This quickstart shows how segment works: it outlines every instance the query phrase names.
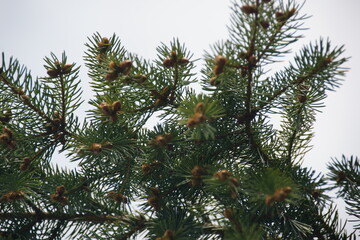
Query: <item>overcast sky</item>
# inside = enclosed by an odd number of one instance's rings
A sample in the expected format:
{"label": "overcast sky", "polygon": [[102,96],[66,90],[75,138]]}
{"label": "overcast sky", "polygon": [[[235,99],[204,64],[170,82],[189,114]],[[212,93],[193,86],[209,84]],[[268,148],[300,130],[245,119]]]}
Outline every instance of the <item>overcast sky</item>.
{"label": "overcast sky", "polygon": [[[124,46],[131,52],[137,53],[147,59],[154,59],[156,55],[156,47],[162,42],[168,43],[173,37],[177,37],[186,44],[187,48],[195,54],[195,58],[200,58],[214,41],[228,38],[226,26],[229,22],[231,0],[133,0],[129,1],[121,0],[64,0],[60,1],[48,0],[0,0],[0,52],[5,52],[6,57],[13,56],[30,69],[34,76],[43,76],[47,73],[43,66],[42,58],[52,52],[60,57],[62,52],[66,51],[69,62],[83,63],[82,57],[88,37],[97,31],[104,36],[109,36],[115,33],[120,37]],[[302,12],[313,16],[304,23],[310,29],[304,32],[305,38],[301,40],[294,46],[294,50],[313,40],[317,40],[320,36],[329,37],[334,45],[340,45],[345,44],[346,51],[345,56],[352,57],[346,65],[350,69],[340,89],[331,93],[325,101],[326,106],[322,113],[318,115],[314,130],[316,135],[312,142],[314,146],[313,150],[307,155],[304,165],[312,167],[320,171],[326,171],[326,165],[332,157],[341,158],[342,154],[360,156],[360,127],[359,123],[360,111],[358,96],[360,85],[360,58],[360,0],[308,0],[304,6]],[[89,91],[86,67],[82,67],[80,75],[85,92]]]}

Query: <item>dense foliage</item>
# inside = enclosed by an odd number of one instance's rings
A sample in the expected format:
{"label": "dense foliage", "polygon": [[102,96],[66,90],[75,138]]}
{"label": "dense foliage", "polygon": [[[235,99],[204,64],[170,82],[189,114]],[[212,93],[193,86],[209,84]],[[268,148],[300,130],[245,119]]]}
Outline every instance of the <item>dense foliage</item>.
{"label": "dense foliage", "polygon": [[[116,34],[107,38],[97,33],[89,38],[84,58],[94,95],[90,102],[91,106],[84,121],[74,114],[82,102],[78,65],[68,61],[65,53],[59,58],[53,54],[45,58],[45,76],[34,79],[26,68],[16,60],[6,58],[3,53],[0,74],[0,233],[1,239],[60,239],[66,236],[71,239],[155,239],[159,240],[222,239],[354,239],[355,234],[345,232],[339,220],[336,208],[328,194],[334,188],[346,200],[348,212],[358,220],[360,215],[360,167],[358,158],[335,160],[329,165],[330,174],[326,176],[301,166],[302,160],[311,147],[312,127],[327,92],[336,89],[345,73],[343,47],[333,47],[329,40],[320,39],[304,46],[282,70],[274,72],[273,68],[290,50],[290,45],[301,38],[302,23],[307,17],[300,13],[301,6],[294,0],[239,0],[233,3],[229,39],[212,45],[212,51],[205,54],[201,78],[197,79],[194,71],[195,65],[199,63],[178,39],[157,48],[158,58],[151,62],[125,50]],[[56,150],[66,153],[67,159],[78,163],[78,168],[71,170],[55,168],[50,163]],[[275,114],[281,117],[280,127],[276,130],[270,120]],[[195,82],[202,84],[202,93],[196,93],[189,85]],[[147,121],[156,117],[158,124],[152,129],[147,128]]]}

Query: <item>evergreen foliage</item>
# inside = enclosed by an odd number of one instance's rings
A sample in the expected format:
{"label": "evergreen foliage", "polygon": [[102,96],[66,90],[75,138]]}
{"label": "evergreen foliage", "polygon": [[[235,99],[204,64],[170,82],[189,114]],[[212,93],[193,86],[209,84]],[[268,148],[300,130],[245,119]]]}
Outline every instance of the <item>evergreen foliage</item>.
{"label": "evergreen foliage", "polygon": [[[72,239],[151,239],[162,240],[217,239],[356,239],[355,233],[347,233],[339,220],[336,208],[328,194],[334,188],[346,202],[348,211],[359,223],[360,211],[360,167],[358,158],[335,160],[329,165],[330,172],[327,176],[301,166],[302,159],[311,148],[312,126],[328,92],[337,88],[346,70],[343,65],[348,60],[343,55],[344,47],[333,47],[328,39],[322,39],[305,45],[281,71],[273,72],[273,68],[291,49],[291,44],[300,40],[303,21],[308,17],[300,13],[301,6],[294,0],[238,0],[233,3],[229,39],[212,45],[212,51],[205,53],[201,79],[197,80],[194,71],[196,60],[178,39],[157,48],[157,59],[149,61],[127,51],[115,34],[108,38],[96,33],[89,38],[84,58],[94,95],[90,102],[91,106],[84,121],[80,121],[74,112],[82,104],[78,65],[68,61],[65,53],[59,58],[52,54],[44,59],[46,76],[34,79],[28,70],[13,58],[7,59],[3,53],[0,74],[0,238],[5,239],[61,239],[65,235]],[[60,169],[51,165],[52,156],[57,149],[66,153],[69,160],[77,162],[79,167],[73,170]],[[273,128],[270,119],[273,114],[281,115],[280,129]],[[200,81],[204,92],[198,95],[188,84]],[[147,128],[146,122],[155,115],[159,123],[152,129]],[[355,229],[360,230],[360,222]]]}

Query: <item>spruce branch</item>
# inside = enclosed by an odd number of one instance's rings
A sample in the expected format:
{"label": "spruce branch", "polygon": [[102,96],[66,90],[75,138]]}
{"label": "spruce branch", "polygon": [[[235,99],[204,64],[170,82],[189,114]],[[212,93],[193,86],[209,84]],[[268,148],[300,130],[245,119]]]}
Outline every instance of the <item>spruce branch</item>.
{"label": "spruce branch", "polygon": [[[295,1],[288,1],[287,7],[286,5],[285,7],[281,1],[279,7],[274,2],[270,3],[270,10],[267,16],[269,19],[269,13],[274,19],[270,22],[265,21],[266,24],[273,25],[273,28],[269,35],[264,36],[266,40],[264,48],[260,49],[258,58],[260,63],[261,61],[272,63],[276,61],[269,58],[272,57],[277,57],[289,52],[289,50],[285,50],[287,46],[297,41],[302,35],[296,35],[297,31],[302,30],[301,26],[304,24],[301,22],[309,17],[305,15],[299,17],[298,15],[304,3],[302,4],[296,4]],[[259,24],[264,27],[264,21]],[[282,17],[277,17],[277,15],[280,16]]]}
{"label": "spruce branch", "polygon": [[[257,58],[256,60],[254,49],[255,51],[255,43],[257,35],[258,27],[257,23],[258,19],[258,13],[256,10],[255,15],[255,17],[253,22],[253,26],[251,29],[252,32],[251,35],[250,43],[248,49],[248,61],[247,65],[248,65],[247,79],[247,83],[246,106],[246,112],[249,117],[252,109],[252,90],[253,74],[253,70],[256,66],[256,64]],[[256,3],[255,8],[259,8],[259,0],[256,0]],[[248,121],[247,124],[251,124]]]}
{"label": "spruce branch", "polygon": [[0,76],[0,81],[1,81],[9,87],[13,93],[19,96],[19,98],[23,104],[31,109],[41,117],[45,120],[49,122],[52,122],[52,119],[41,110],[32,104],[28,95],[25,95],[24,91],[17,87],[11,83],[11,80],[6,77],[5,73],[1,73]]}
{"label": "spruce branch", "polygon": [[299,130],[300,126],[296,124],[302,122],[300,119],[302,116],[302,114],[301,114],[304,107],[303,105],[301,106],[300,106],[297,113],[296,112],[297,119],[294,120],[295,124],[291,135],[288,141],[289,141],[288,145],[287,146],[287,153],[286,162],[289,163],[291,162],[292,158],[293,149],[295,140],[296,140],[297,135],[299,132]]}
{"label": "spruce branch", "polygon": [[131,113],[142,112],[152,109],[157,110],[155,109],[159,106],[157,105],[155,103],[148,106],[145,106],[141,108],[138,109],[126,110],[125,113]]}
{"label": "spruce branch", "polygon": [[123,180],[121,185],[121,189],[120,187],[119,192],[122,193],[124,191],[126,184],[129,184],[129,179],[132,171],[133,165],[132,163],[131,165],[131,160],[129,157],[126,162],[126,169]]}
{"label": "spruce branch", "polygon": [[64,79],[63,75],[60,75],[60,79],[61,93],[61,126],[64,126],[65,129],[66,121],[66,113],[67,115],[66,108],[66,101],[65,86]]}
{"label": "spruce branch", "polygon": [[[340,196],[344,198],[346,205],[346,211],[349,215],[354,217],[355,219],[349,221],[359,222],[360,216],[360,203],[359,199],[360,195],[360,163],[358,158],[353,156],[349,158],[342,156],[341,160],[335,159],[327,166],[330,171],[328,175],[329,179],[333,181],[333,186],[337,191],[338,196]],[[360,230],[360,224],[356,224],[355,229]]]}
{"label": "spruce branch", "polygon": [[145,218],[141,217],[137,219],[133,225],[130,230],[129,230],[121,236],[117,237],[116,236],[116,240],[125,240],[131,238],[135,233],[140,232],[146,228],[146,222]]}
{"label": "spruce branch", "polygon": [[[328,92],[338,87],[347,69],[342,66],[348,59],[343,57],[344,47],[332,47],[329,40],[321,40],[304,46],[286,68],[273,74],[267,70],[277,62],[277,58],[290,52],[288,46],[301,38],[302,22],[308,17],[299,14],[302,6],[294,0],[238,0],[233,3],[229,39],[216,43],[211,47],[212,53],[205,53],[202,75],[203,93],[197,94],[188,85],[196,80],[193,72],[196,61],[180,41],[175,39],[158,47],[156,60],[146,60],[126,50],[117,36],[105,37],[97,33],[88,38],[84,58],[94,95],[88,103],[92,106],[82,124],[74,113],[82,101],[78,67],[74,63],[68,64],[65,52],[59,60],[53,53],[44,59],[47,76],[36,81],[16,60],[11,59],[8,67],[3,61],[0,74],[0,235],[14,238],[41,239],[57,239],[64,233],[74,238],[118,239],[123,240],[142,236],[156,240],[195,239],[345,239],[354,235],[345,233],[328,193],[331,188],[326,186],[326,178],[294,161],[303,158],[309,149],[315,116]],[[358,159],[337,161],[331,165],[329,179],[336,181],[340,196],[344,198],[353,217],[359,219]],[[78,167],[70,171],[53,166],[49,163],[58,144],[62,144],[67,158],[78,163]],[[283,121],[277,130],[273,127],[270,120],[274,113],[281,114]],[[149,130],[146,123],[151,117],[157,117],[157,124]]]}
{"label": "spruce branch", "polygon": [[259,24],[259,13],[260,1],[256,0],[255,4],[251,6],[249,5],[245,5],[240,9],[248,15],[253,14],[254,16],[252,21],[250,25],[251,32],[250,36],[249,43],[246,54],[247,60],[247,75],[246,95],[245,104],[245,114],[242,116],[237,116],[238,121],[245,120],[246,133],[248,136],[250,145],[255,149],[256,149],[262,159],[264,160],[265,164],[269,163],[270,159],[268,155],[260,145],[252,128],[251,123],[256,114],[256,111],[253,111],[253,92],[254,70],[256,69],[258,61],[257,55],[255,51],[256,49],[257,36],[259,29],[258,30]]}
{"label": "spruce branch", "polygon": [[4,220],[9,219],[36,219],[36,221],[58,220],[62,221],[81,222],[93,222],[98,224],[108,222],[117,222],[122,221],[127,218],[125,217],[127,216],[119,216],[84,214],[73,214],[55,213],[41,212],[43,213],[35,212],[20,213],[16,212],[12,213],[13,212],[10,212],[6,213],[0,213],[0,219]]}
{"label": "spruce branch", "polygon": [[62,228],[65,228],[66,226],[66,222],[63,220],[59,221],[58,220],[56,227],[51,231],[51,235],[49,236],[49,240],[54,240],[59,236],[57,235],[61,234]]}

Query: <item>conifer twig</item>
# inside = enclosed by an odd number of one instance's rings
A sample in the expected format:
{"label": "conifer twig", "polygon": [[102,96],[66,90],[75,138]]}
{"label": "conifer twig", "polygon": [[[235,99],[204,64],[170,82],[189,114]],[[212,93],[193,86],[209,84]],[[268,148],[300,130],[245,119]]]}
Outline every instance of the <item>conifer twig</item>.
{"label": "conifer twig", "polygon": [[[246,102],[245,100],[246,107],[245,122],[245,126],[246,132],[249,138],[249,142],[252,147],[258,150],[260,156],[264,159],[265,163],[269,164],[269,157],[258,143],[253,131],[251,124],[253,117],[255,117],[256,112],[253,112],[252,107],[252,93],[253,71],[256,66],[256,62],[259,60],[254,57],[255,43],[257,35],[258,27],[258,19],[259,21],[258,11],[256,11],[254,20],[248,53],[248,66],[247,79]],[[258,8],[260,4],[259,0],[256,0],[256,8]],[[254,64],[254,60],[251,59],[256,59]]]}
{"label": "conifer twig", "polygon": [[30,99],[25,98],[24,92],[23,92],[12,85],[10,80],[5,77],[3,73],[1,74],[0,75],[0,80],[3,82],[10,88],[13,93],[18,95],[22,101],[23,104],[27,106],[48,122],[54,123],[53,122],[53,120],[42,111],[31,103],[32,102],[28,100]]}
{"label": "conifer twig", "polygon": [[[295,129],[294,127],[293,132],[289,139],[289,142],[287,148],[287,153],[286,162],[289,163],[291,162],[292,154],[292,152],[294,145],[297,133],[299,128],[295,126]],[[302,105],[298,110],[296,116],[296,121],[298,121],[301,116],[302,111],[304,108],[304,104],[302,104]]]}
{"label": "conifer twig", "polygon": [[145,229],[145,225],[144,223],[146,222],[141,222],[139,223],[134,226],[126,233],[121,236],[116,238],[116,240],[126,240],[130,238],[131,236],[137,232],[142,230]]}
{"label": "conifer twig", "polygon": [[59,220],[77,222],[92,222],[99,223],[112,222],[116,222],[121,221],[127,217],[123,216],[104,215],[84,214],[74,214],[54,213],[50,213],[44,212],[40,213],[34,212],[21,212],[23,213],[15,212],[7,212],[5,213],[0,213],[0,219],[6,220],[7,219],[19,219],[17,218],[24,219],[39,219],[39,221],[50,220]]}
{"label": "conifer twig", "polygon": [[66,116],[66,109],[65,100],[66,102],[65,95],[65,87],[64,78],[62,74],[60,74],[60,78],[61,94],[61,125],[60,123],[62,130],[65,130]]}

